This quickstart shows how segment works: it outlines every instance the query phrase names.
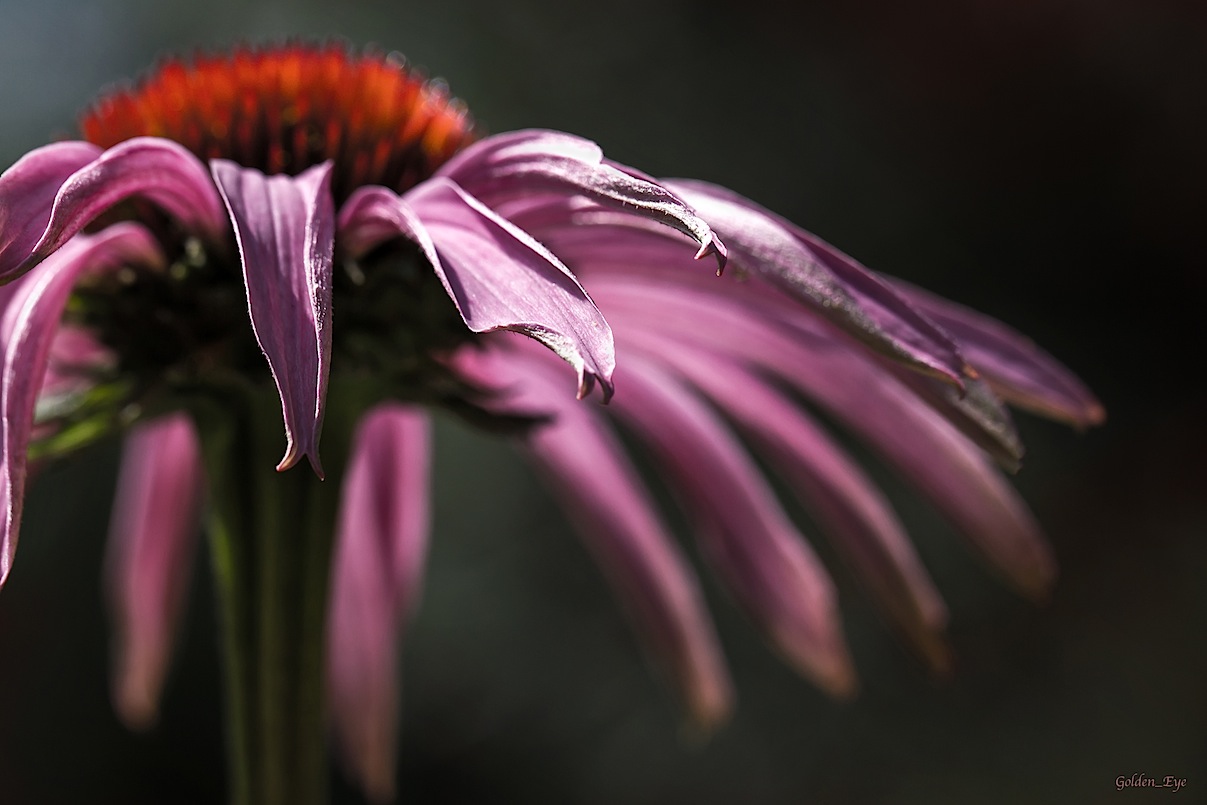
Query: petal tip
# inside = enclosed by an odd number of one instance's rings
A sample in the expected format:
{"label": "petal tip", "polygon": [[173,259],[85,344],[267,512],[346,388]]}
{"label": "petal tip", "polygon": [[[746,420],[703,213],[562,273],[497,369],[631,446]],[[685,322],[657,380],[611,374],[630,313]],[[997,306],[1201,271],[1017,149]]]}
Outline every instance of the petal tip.
{"label": "petal tip", "polygon": [[1087,405],[1084,411],[1084,425],[1090,427],[1102,426],[1107,421],[1107,412],[1104,406],[1096,400]]}
{"label": "petal tip", "polygon": [[576,398],[580,400],[586,399],[593,391],[598,382],[602,393],[602,402],[607,405],[614,395],[614,385],[612,381],[584,368],[579,374],[579,381]]}
{"label": "petal tip", "polygon": [[1058,574],[1058,567],[1056,559],[1045,549],[1032,559],[1031,566],[1026,571],[1015,574],[1013,580],[1015,586],[1020,595],[1033,604],[1039,606],[1046,606],[1051,600],[1053,591]]}
{"label": "petal tip", "polygon": [[808,637],[798,634],[774,634],[775,643],[791,665],[829,696],[840,701],[849,701],[857,696],[859,688],[858,678],[844,641],[836,634],[828,638]]}
{"label": "petal tip", "polygon": [[113,705],[118,717],[126,728],[135,732],[146,732],[153,728],[158,721],[158,704],[154,695],[144,687],[128,682],[119,683],[113,694]]}
{"label": "petal tip", "polygon": [[720,239],[713,235],[702,243],[695,255],[693,259],[700,260],[710,256],[715,256],[717,264],[716,273],[718,277],[722,276],[728,260],[728,250]]}

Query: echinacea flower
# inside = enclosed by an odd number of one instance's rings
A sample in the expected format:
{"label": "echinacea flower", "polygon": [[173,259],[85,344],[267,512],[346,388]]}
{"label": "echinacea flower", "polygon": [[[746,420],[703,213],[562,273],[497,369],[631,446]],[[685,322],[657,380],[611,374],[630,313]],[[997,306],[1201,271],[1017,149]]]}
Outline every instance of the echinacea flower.
{"label": "echinacea flower", "polygon": [[[135,726],[154,719],[202,500],[208,500],[212,557],[224,615],[234,797],[239,803],[323,802],[325,703],[347,764],[375,800],[392,798],[400,634],[417,601],[427,537],[428,411],[439,407],[510,434],[547,477],[697,725],[711,728],[731,709],[730,682],[692,571],[676,549],[614,431],[613,418],[646,445],[685,506],[716,576],[789,662],[831,694],[848,695],[856,686],[828,573],[778,503],[747,444],[785,475],[894,626],[932,667],[945,666],[944,605],[884,497],[810,411],[813,405],[869,443],[951,518],[1023,594],[1042,595],[1055,567],[1032,516],[992,463],[1015,469],[1022,451],[1003,401],[1081,426],[1099,423],[1103,409],[1065,368],[1006,326],[868,270],[821,240],[727,190],[694,181],[660,181],[605,159],[596,144],[565,133],[532,130],[480,137],[462,107],[393,58],[295,45],[167,61],[135,86],[106,94],[82,116],[82,138],[33,150],[0,176],[0,414],[2,420],[0,584],[13,564],[29,462],[52,459],[116,429],[129,430],[112,523],[107,578],[116,631],[114,699],[121,716]],[[582,399],[600,390],[607,408]]]}

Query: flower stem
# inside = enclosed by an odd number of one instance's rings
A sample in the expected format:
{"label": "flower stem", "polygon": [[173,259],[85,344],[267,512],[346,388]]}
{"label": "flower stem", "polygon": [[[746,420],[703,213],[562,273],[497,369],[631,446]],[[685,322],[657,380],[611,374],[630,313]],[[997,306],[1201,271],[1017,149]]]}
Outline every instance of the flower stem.
{"label": "flower stem", "polygon": [[274,394],[246,388],[199,399],[192,405],[203,440],[212,505],[211,548],[223,632],[232,802],[236,805],[320,805],[328,801],[328,766],[326,749],[323,652],[329,564],[340,477],[321,482],[306,465],[278,474],[273,468],[283,447],[280,403]]}

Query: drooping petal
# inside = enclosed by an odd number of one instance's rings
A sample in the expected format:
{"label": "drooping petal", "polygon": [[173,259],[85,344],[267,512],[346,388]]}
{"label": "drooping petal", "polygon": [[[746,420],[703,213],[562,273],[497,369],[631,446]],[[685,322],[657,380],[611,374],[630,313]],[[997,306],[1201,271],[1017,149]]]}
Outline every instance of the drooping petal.
{"label": "drooping petal", "polygon": [[334,204],[330,189],[331,162],[320,164],[295,177],[266,175],[225,160],[214,160],[212,171],[234,226],[241,257],[252,325],[259,343],[266,356],[281,397],[287,444],[278,472],[291,468],[305,455],[317,475],[323,476],[318,450],[329,374],[331,329],[332,261],[335,223]]}
{"label": "drooping petal", "polygon": [[44,146],[28,153],[0,175],[0,282],[7,281],[23,273],[23,264],[33,252],[44,231],[59,188],[75,172],[96,159],[102,149],[89,143],[71,141]]}
{"label": "drooping petal", "polygon": [[786,329],[739,299],[729,299],[685,285],[672,290],[629,280],[623,282],[594,282],[594,292],[623,324],[623,333],[652,339],[668,338],[709,350],[783,378],[858,433],[960,528],[1024,595],[1044,596],[1055,576],[1055,561],[1026,505],[972,443],[875,360],[821,331],[809,334],[802,328]]}
{"label": "drooping petal", "polygon": [[989,454],[1006,471],[1014,473],[1021,468],[1025,450],[1009,411],[984,379],[980,378],[965,378],[963,394],[948,384],[891,365],[886,368],[892,372],[921,399],[925,401],[975,444]]}
{"label": "drooping petal", "polygon": [[579,377],[579,397],[587,396],[597,379],[603,387],[605,400],[609,397],[615,360],[612,331],[600,312],[567,268],[535,239],[496,214],[448,179],[432,179],[400,197],[383,188],[367,187],[354,194],[341,210],[340,241],[355,254],[362,253],[390,237],[404,236],[420,246],[470,330],[477,332],[505,329],[520,332],[542,342],[574,367]]}
{"label": "drooping petal", "polygon": [[[823,328],[837,335],[841,332],[834,325],[820,320],[812,307],[806,307],[772,287],[760,282],[732,282],[695,273],[682,251],[682,237],[670,232],[623,225],[615,214],[542,203],[519,214],[519,221],[558,254],[590,288],[597,282],[623,281],[668,285],[740,300],[754,318],[773,317],[790,328],[799,327],[809,334]],[[906,369],[891,359],[882,358],[880,362],[977,444],[988,451],[1007,471],[1017,471],[1024,451],[1010,414],[983,379],[965,377],[962,391],[942,381]]]}
{"label": "drooping petal", "polygon": [[695,528],[719,578],[795,667],[832,695],[849,696],[857,684],[839,624],[835,591],[826,571],[779,506],[758,469],[718,418],[684,387],[650,363],[631,356],[624,363],[625,394],[617,399],[616,412],[652,447],[695,523]]}
{"label": "drooping petal", "polygon": [[[148,137],[130,139],[98,155],[96,148],[85,143],[66,143],[51,147],[60,150],[46,154],[44,148],[25,157],[34,160],[24,167],[19,161],[7,174],[15,174],[14,192],[27,184],[37,185],[29,197],[13,197],[11,202],[24,210],[17,216],[20,229],[2,236],[7,242],[0,257],[0,280],[23,274],[53,253],[100,214],[129,197],[138,196],[155,203],[176,220],[185,231],[199,235],[212,244],[225,245],[227,226],[219,197],[203,164],[188,150],[170,140]],[[72,164],[79,167],[60,181],[49,204],[46,199],[55,178]],[[80,165],[87,153],[92,153],[94,158]]]}
{"label": "drooping petal", "polygon": [[707,732],[724,720],[732,707],[732,690],[714,631],[692,571],[664,529],[635,470],[630,465],[616,439],[597,412],[560,394],[560,381],[541,356],[528,356],[522,349],[494,350],[463,350],[456,367],[485,388],[496,384],[507,390],[506,410],[550,415],[550,421],[531,428],[523,442],[630,615],[649,652],[681,694],[694,726]]}
{"label": "drooping petal", "polygon": [[1003,323],[958,304],[897,280],[893,284],[910,302],[959,340],[970,363],[983,375],[994,390],[1010,403],[1042,415],[1067,422],[1079,428],[1101,424],[1105,419],[1105,409],[1084,384],[1063,365],[1028,338]]}
{"label": "drooping petal", "polygon": [[726,249],[709,225],[674,193],[653,179],[630,168],[603,159],[602,150],[593,142],[562,132],[543,130],[523,130],[493,136],[471,145],[440,168],[437,174],[451,179],[490,206],[543,191],[580,194],[599,202],[671,227],[689,236],[699,244],[698,258],[715,254],[720,269],[725,265]]}
{"label": "drooping petal", "polygon": [[44,379],[50,351],[68,296],[77,278],[86,270],[103,271],[130,264],[162,266],[164,259],[154,238],[145,229],[133,224],[117,224],[94,236],[79,235],[45,262],[39,271],[23,280],[7,306],[0,322],[0,348],[3,362],[0,371],[0,427],[3,431],[0,460],[0,504],[5,518],[0,528],[0,587],[7,578],[16,549],[23,507],[26,476],[26,458],[37,395]]}
{"label": "drooping petal", "polygon": [[950,665],[950,652],[941,636],[947,621],[947,609],[887,501],[860,469],[803,411],[760,377],[705,352],[662,340],[657,347],[660,357],[714,400],[788,476],[794,489],[830,536],[832,543],[868,587],[880,608],[934,671],[944,673]]}
{"label": "drooping petal", "polygon": [[175,414],[136,426],[127,437],[111,520],[106,560],[107,597],[115,629],[113,656],[112,694],[116,710],[128,727],[143,729],[154,723],[168,663],[174,630],[185,599],[198,530],[197,511],[203,477],[197,433],[187,415]]}
{"label": "drooping petal", "polygon": [[819,312],[878,351],[909,366],[962,387],[964,377],[973,375],[957,343],[892,289],[887,283],[826,243],[733,192],[703,182],[669,179],[666,185],[689,201],[724,235],[739,266],[756,273],[793,296],[815,305]]}
{"label": "drooping petal", "polygon": [[399,651],[403,628],[418,599],[428,535],[429,430],[427,416],[415,409],[389,403],[366,413],[358,427],[342,488],[328,614],[327,675],[334,726],[345,762],[373,801],[387,802],[393,799],[394,767],[399,700]]}

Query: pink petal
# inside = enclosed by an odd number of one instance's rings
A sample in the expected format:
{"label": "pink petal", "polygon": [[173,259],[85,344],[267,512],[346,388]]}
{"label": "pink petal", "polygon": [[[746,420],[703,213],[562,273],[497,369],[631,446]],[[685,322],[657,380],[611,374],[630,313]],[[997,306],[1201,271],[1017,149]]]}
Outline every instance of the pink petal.
{"label": "pink petal", "polygon": [[398,661],[402,630],[418,599],[428,534],[429,429],[427,416],[415,409],[389,403],[365,414],[357,429],[343,486],[332,575],[331,600],[328,612],[328,681],[334,726],[346,762],[373,801],[387,802],[393,799],[395,750],[399,702]]}
{"label": "pink petal", "polygon": [[[680,236],[660,231],[638,229],[620,224],[614,214],[538,205],[521,212],[522,222],[564,259],[589,286],[600,274],[605,282],[623,276],[642,283],[658,278],[659,282],[673,286],[690,286],[701,291],[740,298],[752,306],[752,316],[773,316],[791,326],[815,333],[823,324],[814,310],[760,282],[736,282],[701,276],[685,257]],[[987,450],[1006,469],[1017,472],[1024,450],[1008,411],[982,379],[964,378],[962,391],[945,382],[903,368],[896,362],[884,357],[882,363],[979,446]]]}
{"label": "pink petal", "polygon": [[[61,150],[47,154],[44,148],[25,157],[36,157],[25,167],[20,160],[10,171],[17,179],[13,194],[30,184],[36,184],[29,196],[10,196],[11,202],[25,207],[20,216],[21,228],[4,248],[0,267],[0,276],[11,277],[24,273],[51,254],[103,212],[133,195],[149,199],[174,218],[188,232],[198,234],[213,244],[225,245],[227,226],[219,199],[205,167],[191,152],[171,140],[149,137],[129,139],[84,163],[83,158],[86,153],[96,154],[95,147],[80,142],[47,147]],[[54,188],[53,205],[47,203],[53,183],[71,164],[79,167]]]}
{"label": "pink petal", "polygon": [[1025,450],[1009,411],[990,386],[982,378],[969,378],[964,381],[963,393],[948,384],[920,375],[884,361],[888,370],[972,442],[992,456],[999,466],[1011,473],[1019,472]]}
{"label": "pink petal", "polygon": [[674,179],[666,184],[698,208],[704,217],[724,234],[740,267],[755,272],[791,295],[815,305],[823,315],[883,354],[961,387],[964,376],[972,376],[957,343],[874,274],[819,239],[731,191],[701,182]]}
{"label": "pink petal", "polygon": [[653,179],[630,168],[606,161],[599,146],[590,141],[561,132],[542,130],[524,130],[492,136],[470,146],[441,167],[437,174],[451,179],[490,206],[541,192],[573,193],[671,227],[689,236],[700,245],[697,257],[715,254],[719,268],[725,265],[726,250],[707,223],[671,191]]}
{"label": "pink petal", "polygon": [[0,282],[11,280],[28,269],[23,265],[34,250],[45,229],[59,189],[72,174],[95,160],[103,149],[89,143],[72,141],[48,145],[29,152],[0,176]]}
{"label": "pink petal", "polygon": [[941,635],[947,623],[947,610],[907,536],[883,495],[841,448],[795,404],[761,378],[706,353],[661,341],[658,346],[658,355],[713,399],[782,469],[811,512],[826,529],[834,546],[851,564],[885,614],[929,665],[939,673],[947,670],[951,655]]}
{"label": "pink petal", "polygon": [[26,458],[37,395],[44,379],[51,349],[67,299],[76,280],[85,271],[105,271],[133,263],[162,267],[163,257],[154,238],[145,229],[133,224],[117,224],[94,236],[79,235],[22,282],[8,304],[0,321],[0,349],[3,355],[3,366],[0,370],[0,426],[3,430],[3,454],[0,458],[0,501],[5,517],[0,533],[0,587],[7,578],[16,549],[23,506],[26,475]]}
{"label": "pink petal", "polygon": [[778,505],[761,474],[725,426],[692,393],[648,362],[630,355],[625,364],[625,395],[616,399],[616,411],[656,453],[674,489],[680,493],[714,569],[740,604],[746,609],[793,665],[825,690],[838,697],[852,694],[856,683],[839,624],[835,591],[825,570]]}
{"label": "pink petal", "polygon": [[185,599],[198,530],[197,511],[203,475],[197,434],[188,415],[177,414],[135,426],[127,438],[112,516],[106,561],[107,595],[115,627],[113,697],[119,716],[132,728],[146,728],[154,723],[170,653],[173,633]]}
{"label": "pink petal", "polygon": [[532,428],[523,443],[620,598],[649,651],[680,692],[695,727],[708,731],[724,721],[732,708],[732,690],[713,628],[692,571],[663,527],[637,473],[632,469],[615,437],[596,412],[561,394],[560,382],[545,361],[520,349],[463,350],[456,366],[484,388],[498,385],[515,393],[506,400],[507,410],[549,415],[552,421]]}
{"label": "pink petal", "polygon": [[999,321],[900,281],[893,281],[897,290],[919,309],[959,340],[969,361],[986,379],[994,390],[1010,403],[1045,416],[1065,421],[1081,428],[1105,422],[1105,408],[1074,374],[1025,336]]}
{"label": "pink petal", "polygon": [[605,400],[611,395],[611,375],[615,365],[612,330],[569,270],[538,242],[446,179],[431,179],[400,197],[383,188],[364,188],[351,197],[341,212],[340,239],[356,255],[392,236],[405,236],[419,245],[472,332],[506,329],[520,332],[543,343],[570,364],[578,373],[580,398],[589,394],[597,378],[603,387]]}
{"label": "pink petal", "polygon": [[329,372],[331,337],[332,258],[335,226],[334,204],[330,190],[331,162],[316,166],[297,176],[266,176],[257,170],[244,168],[227,160],[212,161],[213,174],[233,223],[242,261],[251,321],[258,341],[267,358],[281,398],[287,442],[286,452],[277,467],[279,472],[294,466],[304,454],[320,479],[323,475],[318,451]]}
{"label": "pink petal", "polygon": [[594,292],[623,324],[623,334],[651,340],[669,338],[699,349],[705,349],[780,376],[862,436],[947,515],[1026,596],[1043,597],[1055,576],[1055,564],[1049,548],[1024,503],[986,460],[978,448],[874,360],[821,331],[809,335],[802,327],[788,332],[761,308],[751,307],[749,301],[723,297],[686,286],[674,288],[629,280],[593,283]]}

